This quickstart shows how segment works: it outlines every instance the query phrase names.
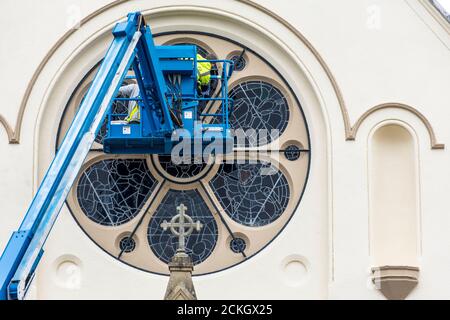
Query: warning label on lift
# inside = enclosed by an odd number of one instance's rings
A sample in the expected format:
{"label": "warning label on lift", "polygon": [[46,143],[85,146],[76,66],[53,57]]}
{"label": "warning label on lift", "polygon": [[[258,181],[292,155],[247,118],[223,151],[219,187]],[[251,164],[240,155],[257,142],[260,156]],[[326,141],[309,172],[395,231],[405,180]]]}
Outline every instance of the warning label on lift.
{"label": "warning label on lift", "polygon": [[131,127],[129,126],[124,126],[123,129],[123,134],[126,135],[130,135],[131,133]]}
{"label": "warning label on lift", "polygon": [[184,111],[184,118],[187,119],[192,119],[193,115],[192,111]]}

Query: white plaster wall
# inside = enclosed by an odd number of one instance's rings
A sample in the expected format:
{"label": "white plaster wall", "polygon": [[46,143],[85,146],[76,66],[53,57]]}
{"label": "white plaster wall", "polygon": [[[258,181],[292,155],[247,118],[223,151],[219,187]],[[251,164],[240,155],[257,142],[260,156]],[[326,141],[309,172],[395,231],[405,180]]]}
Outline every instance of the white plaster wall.
{"label": "white plaster wall", "polygon": [[[403,102],[415,107],[430,120],[439,140],[448,144],[450,133],[447,122],[449,111],[450,92],[448,88],[450,81],[450,36],[427,12],[419,1],[387,0],[360,0],[326,1],[308,0],[295,2],[296,11],[292,7],[292,1],[257,1],[286,19],[309,39],[327,62],[336,78],[348,107],[352,124],[368,109],[379,104],[389,102]],[[450,267],[450,258],[446,253],[450,245],[450,218],[448,213],[450,206],[446,200],[450,174],[450,169],[447,165],[450,156],[447,150],[430,151],[429,138],[421,122],[408,112],[387,109],[370,116],[363,125],[355,142],[346,142],[343,138],[339,113],[329,109],[332,134],[333,210],[334,281],[330,282],[330,298],[384,299],[370,284],[370,264],[368,236],[367,139],[370,130],[378,122],[388,119],[401,119],[412,125],[420,134],[420,177],[422,228],[422,242],[421,277],[417,289],[411,293],[410,298],[450,298],[448,283],[441,278]],[[371,29],[366,26],[374,7],[380,11],[380,28]]]}
{"label": "white plaster wall", "polygon": [[[68,12],[71,5],[79,5],[84,16],[89,14],[100,6],[105,5],[109,1],[72,1],[68,0],[58,1],[53,0],[41,1],[24,0],[19,2],[10,0],[5,0],[0,3],[2,14],[0,21],[1,30],[0,63],[2,69],[0,80],[4,100],[0,107],[0,113],[14,129],[19,107],[27,86],[34,72],[49,50],[67,30]],[[21,220],[33,195],[34,177],[33,146],[35,121],[36,122],[38,106],[35,102],[34,107],[27,108],[22,126],[21,143],[17,145],[9,145],[5,130],[1,126],[0,133],[0,153],[2,157],[2,165],[0,171],[0,177],[3,182],[0,187],[0,196],[2,200],[1,210],[4,215],[0,221],[1,228],[12,230],[17,227]],[[2,250],[9,238],[9,232],[0,232],[0,250]]]}
{"label": "white plaster wall", "polygon": [[[369,284],[370,266],[368,233],[367,138],[372,128],[386,119],[403,120],[417,132],[420,153],[421,239],[420,282],[410,298],[450,298],[450,288],[442,279],[449,270],[450,222],[448,197],[450,170],[450,156],[447,150],[431,150],[428,133],[420,119],[405,110],[386,109],[369,116],[361,127],[355,142],[345,141],[344,125],[336,96],[326,75],[317,60],[295,36],[272,18],[255,9],[233,0],[209,1],[195,0],[189,1],[171,0],[167,1],[134,1],[112,8],[75,32],[60,48],[42,70],[30,96],[22,126],[21,143],[17,145],[8,144],[6,132],[0,127],[0,155],[0,177],[3,182],[0,186],[0,250],[5,246],[11,232],[18,226],[53,150],[58,115],[68,97],[65,93],[76,84],[58,79],[80,79],[86,70],[73,68],[70,62],[88,41],[129,10],[175,4],[198,7],[201,11],[219,8],[266,34],[267,38],[256,42],[232,28],[213,31],[237,38],[257,51],[267,51],[267,59],[280,70],[302,99],[309,123],[314,149],[311,178],[300,209],[309,213],[296,216],[277,240],[249,262],[224,272],[198,279],[198,293],[200,297],[218,298],[356,298],[383,299]],[[260,0],[256,2],[288,21],[314,45],[332,71],[343,94],[352,124],[370,107],[387,102],[401,102],[413,106],[426,116],[431,123],[440,142],[449,144],[450,132],[446,122],[450,115],[450,52],[450,36],[417,0],[319,0],[281,1]],[[34,297],[45,298],[125,298],[144,282],[149,286],[136,292],[143,298],[157,298],[162,296],[167,278],[141,273],[116,262],[104,253],[83,234],[65,208],[62,213],[48,242],[47,253],[39,274]],[[80,5],[83,17],[112,1],[24,0],[20,2],[7,0],[0,3],[1,12],[8,12],[0,21],[1,34],[0,66],[3,70],[0,83],[5,93],[0,112],[14,128],[19,104],[29,80],[46,53],[67,30],[67,9],[71,4]],[[83,290],[61,290],[52,279],[52,262],[62,254],[82,255]],[[290,254],[306,255],[312,262],[307,281],[297,289],[283,286],[282,260]],[[270,291],[242,280],[250,275],[267,277],[268,272],[274,272],[269,288],[279,289]],[[379,29],[367,26],[375,11],[380,13]],[[239,290],[215,290],[227,286],[231,278]],[[304,230],[306,243],[298,244],[298,231]],[[169,21],[160,20],[160,30],[170,30]],[[91,53],[84,61],[94,63],[96,57]],[[116,286],[112,286],[112,279],[123,279]],[[114,290],[123,290],[119,297]],[[283,51],[289,58],[281,58]],[[325,251],[316,252],[315,247]]]}

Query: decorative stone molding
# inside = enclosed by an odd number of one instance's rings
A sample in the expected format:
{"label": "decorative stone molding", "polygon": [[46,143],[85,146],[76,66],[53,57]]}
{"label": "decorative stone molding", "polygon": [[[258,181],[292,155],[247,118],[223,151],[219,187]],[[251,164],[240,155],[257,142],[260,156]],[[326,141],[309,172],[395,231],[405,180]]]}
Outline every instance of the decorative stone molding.
{"label": "decorative stone molding", "polygon": [[366,111],[356,122],[354,126],[351,129],[350,135],[347,138],[347,140],[355,140],[358,131],[362,123],[372,114],[380,110],[389,108],[402,109],[407,111],[413,114],[419,118],[425,126],[429,134],[431,148],[436,150],[439,149],[445,149],[445,145],[437,142],[436,136],[432,126],[428,119],[421,113],[416,109],[408,105],[401,103],[386,103],[375,106]]}
{"label": "decorative stone molding", "polygon": [[[15,133],[15,132],[11,127],[5,118],[1,115],[0,116],[0,122],[4,127],[6,131],[9,141],[9,143],[13,144],[15,143],[19,143],[19,141],[14,137]],[[19,122],[21,123],[21,119],[20,121],[18,119],[18,123]],[[20,114],[20,111],[19,112]]]}
{"label": "decorative stone molding", "polygon": [[402,300],[406,298],[418,284],[419,272],[419,268],[408,266],[383,266],[372,268],[372,281],[378,290],[389,300]]}

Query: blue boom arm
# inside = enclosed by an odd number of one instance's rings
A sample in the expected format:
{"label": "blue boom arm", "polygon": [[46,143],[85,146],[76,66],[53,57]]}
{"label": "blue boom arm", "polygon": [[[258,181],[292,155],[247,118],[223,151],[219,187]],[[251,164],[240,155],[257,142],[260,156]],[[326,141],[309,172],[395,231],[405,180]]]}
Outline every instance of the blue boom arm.
{"label": "blue boom arm", "polygon": [[[137,53],[136,46],[140,47],[140,60],[148,62],[151,58],[145,53],[145,41],[150,41],[141,31],[147,32],[142,23],[142,16],[138,13],[128,14],[128,20],[116,25],[113,31],[114,38],[88,92],[85,97],[56,155],[48,169],[46,174],[18,230],[13,233],[0,259],[0,299],[23,299],[33,278],[35,270],[43,253],[43,246],[77,175],[94,140],[106,113]],[[164,114],[166,121],[165,130],[170,130],[170,117]],[[153,71],[154,78],[158,81],[158,73]],[[159,97],[165,94],[160,88]]]}
{"label": "blue boom arm", "polygon": [[[97,73],[40,186],[18,230],[13,233],[0,259],[0,299],[23,299],[31,282],[43,252],[43,247],[56,219],[90,149],[108,111],[108,135],[104,140],[104,151],[114,153],[164,153],[172,148],[171,136],[175,129],[173,118],[177,123],[177,127],[182,127],[192,133],[202,132],[202,137],[224,140],[228,146],[234,143],[228,127],[228,106],[227,81],[233,70],[233,62],[216,60],[224,65],[220,78],[224,84],[221,90],[221,97],[214,99],[222,102],[222,111],[217,114],[197,114],[198,102],[207,99],[197,97],[197,62],[195,46],[155,46],[150,28],[146,25],[141,14],[138,12],[129,14],[126,22],[118,23],[113,30],[114,38]],[[133,69],[141,97],[139,106],[142,114],[142,124],[111,124],[111,105],[130,68]],[[206,124],[198,123],[198,116],[213,116],[222,117],[223,123]],[[174,92],[175,83],[167,84],[167,80],[177,78],[179,94],[183,99],[176,100]],[[174,107],[179,100],[179,116],[174,115]]]}

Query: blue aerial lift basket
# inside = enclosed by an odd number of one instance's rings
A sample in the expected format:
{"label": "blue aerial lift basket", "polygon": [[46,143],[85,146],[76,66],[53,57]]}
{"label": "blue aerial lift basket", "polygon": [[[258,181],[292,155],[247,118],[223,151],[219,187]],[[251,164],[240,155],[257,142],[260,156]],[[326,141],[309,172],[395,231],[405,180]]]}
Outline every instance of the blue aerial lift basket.
{"label": "blue aerial lift basket", "polygon": [[[232,152],[233,140],[229,127],[228,114],[232,101],[228,99],[228,80],[233,71],[233,62],[228,60],[213,60],[208,62],[218,65],[219,74],[210,76],[221,83],[217,97],[213,98],[201,96],[197,91],[197,58],[195,46],[155,46],[150,28],[145,23],[143,16],[138,12],[128,14],[127,21],[118,23],[113,30],[114,38],[93,81],[44,178],[18,230],[13,233],[0,259],[0,299],[23,299],[32,280],[36,269],[44,252],[43,247],[68,194],[99,131],[103,120],[107,117],[107,132],[104,142],[104,152],[109,153],[126,154],[130,153],[157,154],[170,154],[173,147],[180,141],[187,145],[187,152],[202,153],[206,146],[215,145],[207,151],[216,154]],[[128,123],[124,120],[127,115],[114,113],[111,106],[116,99],[137,100],[140,107],[141,123]],[[139,88],[140,96],[135,98],[116,98],[120,87],[127,77],[134,78]],[[206,102],[216,106],[217,113],[203,113],[198,107]]]}
{"label": "blue aerial lift basket", "polygon": [[[228,80],[233,71],[233,62],[229,60],[197,60],[197,47],[192,45],[162,46],[155,46],[149,27],[144,24],[140,27],[142,34],[141,40],[137,45],[132,65],[134,75],[128,76],[127,79],[135,79],[139,87],[140,96],[136,98],[115,98],[123,100],[136,100],[139,106],[141,118],[140,123],[126,123],[124,114],[114,114],[113,108],[109,108],[106,137],[103,144],[105,153],[124,154],[170,154],[173,147],[183,139],[189,139],[192,146],[196,145],[195,153],[201,152],[207,145],[214,144],[213,152],[218,153],[227,153],[232,150],[233,140],[229,129],[228,114],[231,103],[228,97]],[[218,95],[214,98],[199,95],[197,83],[197,63],[206,63],[215,64],[220,73],[211,77],[220,83]],[[202,101],[216,105],[220,103],[219,113],[200,113],[199,106]],[[113,33],[122,32],[123,27],[114,29]],[[189,152],[194,154],[194,148]]]}

